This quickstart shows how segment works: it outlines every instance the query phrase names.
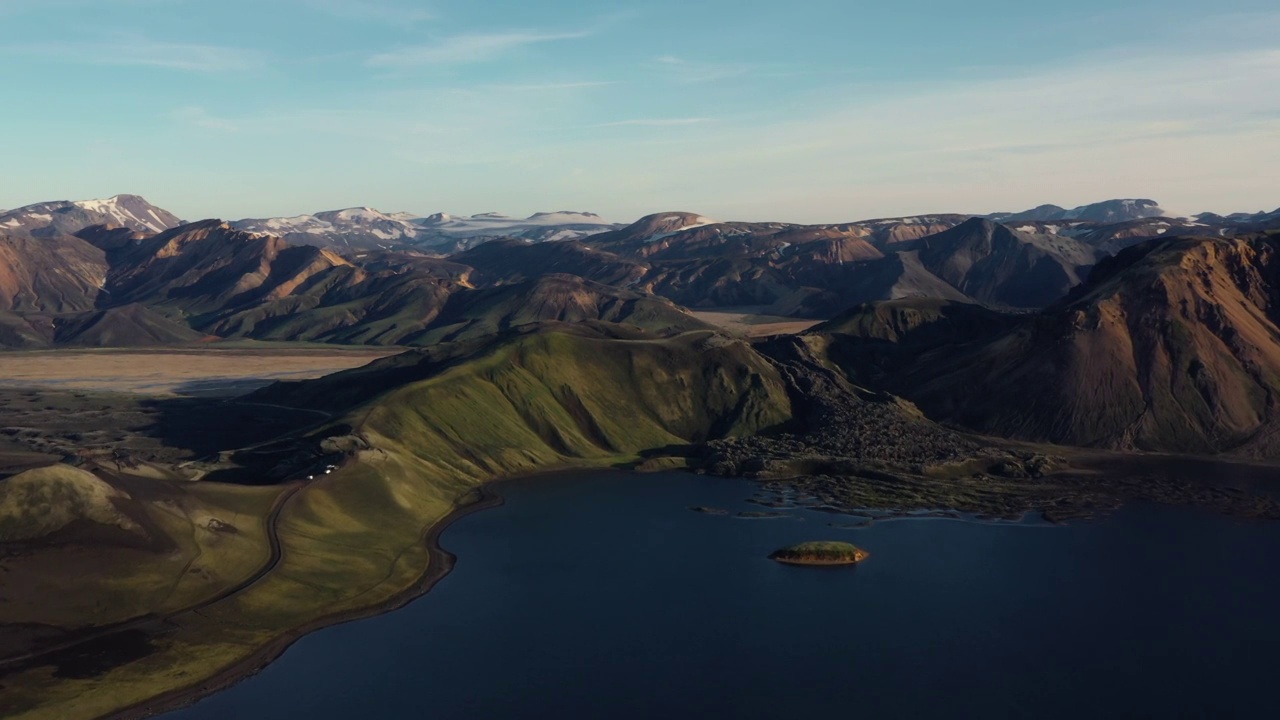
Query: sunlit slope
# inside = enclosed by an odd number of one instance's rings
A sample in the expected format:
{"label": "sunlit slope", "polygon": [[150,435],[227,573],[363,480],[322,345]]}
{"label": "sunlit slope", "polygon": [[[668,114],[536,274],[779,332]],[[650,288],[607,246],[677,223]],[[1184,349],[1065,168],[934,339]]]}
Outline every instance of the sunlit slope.
{"label": "sunlit slope", "polygon": [[1236,239],[1174,239],[1137,246],[1100,265],[1089,282],[1064,303],[971,350],[947,349],[927,355],[891,389],[915,399],[931,416],[995,434],[1071,444],[1184,452],[1236,451],[1259,456],[1275,456],[1280,448],[1280,411],[1277,407],[1280,377],[1280,240],[1275,235]]}
{"label": "sunlit slope", "polygon": [[90,473],[67,465],[57,465],[26,471],[0,483],[0,540],[6,542],[33,541],[66,529],[74,523],[91,524],[141,534],[141,528],[118,509],[115,503],[131,500],[128,496]]}
{"label": "sunlit slope", "polygon": [[177,610],[190,606],[249,576],[266,561],[267,549],[262,519],[280,490],[203,484],[176,485],[135,479],[118,479],[110,482],[81,469],[62,464],[23,472],[0,482],[0,547],[7,591],[0,595],[0,637],[5,657],[63,639],[63,633]]}
{"label": "sunlit slope", "polygon": [[426,472],[447,477],[479,477],[522,472],[571,462],[633,456],[640,451],[715,437],[749,434],[787,421],[791,413],[783,384],[774,369],[746,344],[704,331],[666,339],[620,340],[552,330],[520,336],[488,353],[433,377],[396,389],[374,403],[353,423],[376,448],[405,455]]}
{"label": "sunlit slope", "polygon": [[[178,692],[248,660],[264,648],[281,647],[299,630],[373,611],[411,594],[425,573],[439,568],[424,537],[478,485],[498,477],[559,468],[610,465],[632,461],[645,452],[705,438],[747,434],[788,421],[792,410],[782,381],[771,365],[744,343],[705,331],[661,339],[630,327],[588,323],[542,325],[478,340],[433,346],[315,381],[279,384],[257,396],[260,401],[337,411],[338,423],[310,440],[356,450],[340,470],[310,482],[285,502],[276,521],[281,557],[265,576],[228,598],[166,618],[161,634],[148,635],[149,655],[90,677],[60,677],[47,665],[9,676],[0,697],[0,714],[30,719],[87,720],[167,692]],[[182,566],[176,557],[161,564],[146,560],[147,572]],[[246,535],[251,523],[217,514],[233,523]],[[266,518],[268,508],[260,507],[256,519]]]}

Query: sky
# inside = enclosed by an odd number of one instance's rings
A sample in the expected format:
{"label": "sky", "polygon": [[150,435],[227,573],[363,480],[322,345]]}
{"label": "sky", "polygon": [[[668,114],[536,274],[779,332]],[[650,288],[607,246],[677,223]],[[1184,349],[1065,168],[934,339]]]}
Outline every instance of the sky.
{"label": "sky", "polygon": [[188,219],[282,216],[360,205],[419,214],[580,210],[624,222],[654,211],[687,210],[719,219],[833,222],[931,212],[995,212],[1052,203],[1068,207],[1115,197],[1153,198],[1176,213],[1272,210],[1280,205],[1280,13],[1274,0],[1088,0],[1051,3],[1004,0],[793,0],[787,3],[750,0],[538,0],[0,0],[0,207],[134,192]]}

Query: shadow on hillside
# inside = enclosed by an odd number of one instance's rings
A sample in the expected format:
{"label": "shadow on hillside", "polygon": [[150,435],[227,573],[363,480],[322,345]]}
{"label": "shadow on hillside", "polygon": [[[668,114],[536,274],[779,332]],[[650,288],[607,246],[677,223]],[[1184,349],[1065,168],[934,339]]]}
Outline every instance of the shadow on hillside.
{"label": "shadow on hillside", "polygon": [[285,435],[314,426],[325,418],[311,411],[297,410],[281,407],[250,404],[234,399],[199,397],[179,397],[144,401],[144,405],[153,421],[141,431],[168,448],[182,451],[197,460],[215,459],[221,453],[268,442]]}

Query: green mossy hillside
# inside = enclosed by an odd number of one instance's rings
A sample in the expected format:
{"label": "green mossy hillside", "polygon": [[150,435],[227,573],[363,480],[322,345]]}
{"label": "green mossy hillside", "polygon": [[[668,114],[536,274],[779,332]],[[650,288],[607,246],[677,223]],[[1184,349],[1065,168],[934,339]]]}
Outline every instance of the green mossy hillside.
{"label": "green mossy hillside", "polygon": [[113,501],[131,499],[127,495],[85,471],[65,464],[25,471],[0,483],[0,542],[28,541],[44,537],[60,530],[77,521],[86,521],[127,531],[140,531],[139,526],[118,510]]}
{"label": "green mossy hillside", "polygon": [[396,388],[348,419],[379,451],[403,454],[431,476],[477,480],[581,463],[596,464],[633,458],[643,451],[715,438],[752,434],[787,422],[792,415],[784,384],[773,367],[746,344],[707,332],[695,332],[668,339],[621,339],[552,330],[522,335],[431,377]]}

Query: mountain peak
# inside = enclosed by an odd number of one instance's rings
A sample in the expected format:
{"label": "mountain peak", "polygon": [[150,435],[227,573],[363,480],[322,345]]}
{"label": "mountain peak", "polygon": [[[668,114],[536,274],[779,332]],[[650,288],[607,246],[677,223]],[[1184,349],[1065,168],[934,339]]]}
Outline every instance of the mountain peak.
{"label": "mountain peak", "polygon": [[583,211],[578,211],[560,210],[562,211],[544,212],[537,212],[527,218],[527,220],[532,221],[543,219],[562,217],[571,217],[584,218],[598,221],[602,217],[595,213]]}
{"label": "mountain peak", "polygon": [[120,194],[106,199],[74,201],[56,201],[33,204],[4,213],[4,226],[12,231],[67,234],[73,235],[91,226],[106,225],[125,228],[137,232],[158,233],[182,223],[179,218],[136,195]]}
{"label": "mountain peak", "polygon": [[1027,211],[1012,213],[995,213],[986,217],[1001,222],[1039,221],[1043,222],[1060,221],[1078,221],[1102,223],[1115,223],[1157,217],[1171,217],[1175,215],[1165,210],[1154,200],[1141,198],[1107,200],[1067,209],[1054,205],[1042,205]]}

